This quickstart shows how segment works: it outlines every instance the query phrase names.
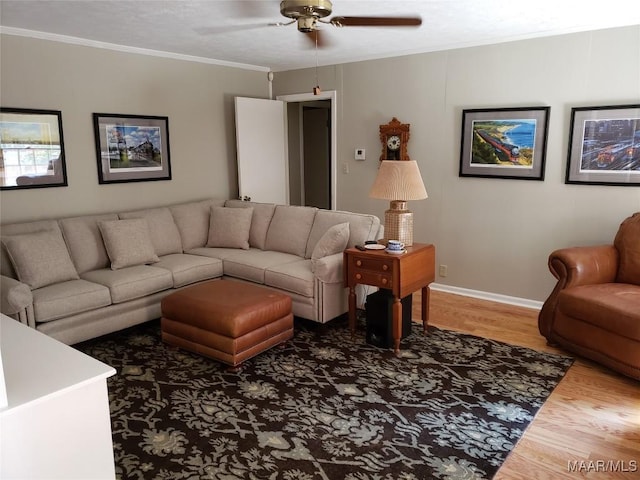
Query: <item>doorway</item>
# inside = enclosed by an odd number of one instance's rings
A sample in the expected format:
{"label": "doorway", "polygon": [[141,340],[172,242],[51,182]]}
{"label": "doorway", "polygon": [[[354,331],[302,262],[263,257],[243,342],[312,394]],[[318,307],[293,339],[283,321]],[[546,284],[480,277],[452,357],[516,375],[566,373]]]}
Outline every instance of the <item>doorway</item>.
{"label": "doorway", "polygon": [[287,141],[287,149],[289,181],[289,204],[294,205],[302,205],[328,209],[336,209],[336,185],[337,181],[336,168],[336,91],[327,91],[317,95],[311,94],[282,95],[275,98],[285,102]]}

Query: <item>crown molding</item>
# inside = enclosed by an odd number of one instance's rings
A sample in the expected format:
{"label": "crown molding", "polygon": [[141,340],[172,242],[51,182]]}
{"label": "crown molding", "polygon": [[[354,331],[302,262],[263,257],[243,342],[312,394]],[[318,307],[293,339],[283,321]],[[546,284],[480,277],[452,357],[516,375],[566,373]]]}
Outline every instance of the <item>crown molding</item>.
{"label": "crown molding", "polygon": [[267,67],[207,58],[161,51],[127,46],[90,40],[69,36],[36,31],[17,28],[0,26],[0,34],[12,35],[69,44],[89,47],[110,50],[134,54],[160,57],[178,60],[216,65],[248,70],[267,72],[271,70]]}

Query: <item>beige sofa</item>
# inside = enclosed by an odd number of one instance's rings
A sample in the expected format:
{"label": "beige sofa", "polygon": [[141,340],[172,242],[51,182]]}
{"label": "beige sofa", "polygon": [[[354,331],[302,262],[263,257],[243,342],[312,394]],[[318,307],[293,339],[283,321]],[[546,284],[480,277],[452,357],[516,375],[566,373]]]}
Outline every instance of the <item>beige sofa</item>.
{"label": "beige sofa", "polygon": [[379,238],[380,222],[376,216],[306,207],[254,203],[232,200],[209,199],[150,209],[3,225],[0,230],[2,241],[0,280],[1,312],[67,344],[72,344],[160,317],[160,303],[163,297],[175,290],[205,280],[228,277],[256,283],[287,293],[292,299],[294,315],[323,323],[347,312],[347,295],[343,286],[342,253],[344,248]]}

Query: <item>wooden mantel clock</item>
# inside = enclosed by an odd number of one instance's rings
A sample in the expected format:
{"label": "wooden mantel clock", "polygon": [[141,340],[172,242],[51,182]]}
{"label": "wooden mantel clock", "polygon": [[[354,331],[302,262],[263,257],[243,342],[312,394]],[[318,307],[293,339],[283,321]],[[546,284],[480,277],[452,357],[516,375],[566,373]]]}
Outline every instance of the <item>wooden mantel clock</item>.
{"label": "wooden mantel clock", "polygon": [[407,150],[407,145],[410,135],[409,130],[411,124],[403,124],[394,116],[389,123],[384,125],[380,125],[379,129],[380,133],[380,139],[382,143],[382,153],[380,157],[380,161],[385,160],[410,160]]}

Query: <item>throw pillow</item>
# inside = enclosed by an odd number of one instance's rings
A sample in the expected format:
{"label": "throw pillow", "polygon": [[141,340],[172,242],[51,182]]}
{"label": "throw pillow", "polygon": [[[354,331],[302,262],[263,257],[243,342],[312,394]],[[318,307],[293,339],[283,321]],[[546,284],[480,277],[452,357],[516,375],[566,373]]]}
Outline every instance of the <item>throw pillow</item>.
{"label": "throw pillow", "polygon": [[315,260],[330,255],[342,252],[344,250],[348,243],[350,233],[349,228],[349,223],[342,223],[333,226],[326,231],[315,246],[310,259]]}
{"label": "throw pillow", "polygon": [[166,207],[158,208],[122,213],[118,214],[120,219],[144,219],[147,223],[149,233],[155,253],[160,256],[178,253],[183,253],[181,237],[170,210]]}
{"label": "throw pillow", "polygon": [[617,276],[617,281],[621,283],[626,283],[640,285],[640,212],[637,212],[623,221],[618,231],[614,240],[614,244],[619,253],[619,266]]}
{"label": "throw pillow", "polygon": [[240,208],[253,208],[253,214],[249,238],[249,242],[250,246],[264,250],[266,239],[268,229],[276,208],[276,204],[251,202],[235,199],[225,201],[225,207]]}
{"label": "throw pillow", "polygon": [[213,206],[211,210],[209,234],[208,238],[207,247],[237,248],[244,249],[250,249],[249,238],[253,208],[237,208]]}
{"label": "throw pillow", "polygon": [[115,270],[130,266],[140,265],[158,262],[159,258],[156,254],[151,240],[147,223],[145,219],[125,219],[127,220],[100,221],[99,226],[109,259],[111,260],[111,269]]}
{"label": "throw pillow", "polygon": [[32,290],[56,283],[79,279],[79,276],[74,266],[60,231],[47,230],[31,233],[3,237],[2,240],[19,280],[29,286]]}

